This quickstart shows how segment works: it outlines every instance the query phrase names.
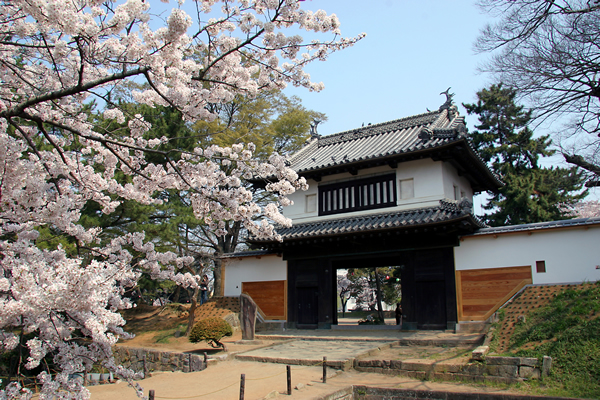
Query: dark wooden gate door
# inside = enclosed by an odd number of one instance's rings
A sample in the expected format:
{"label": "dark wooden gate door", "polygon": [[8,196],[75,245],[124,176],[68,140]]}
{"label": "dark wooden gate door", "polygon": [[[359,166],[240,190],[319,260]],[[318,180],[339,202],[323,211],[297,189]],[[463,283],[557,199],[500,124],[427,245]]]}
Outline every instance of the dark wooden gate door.
{"label": "dark wooden gate door", "polygon": [[417,329],[446,329],[447,325],[446,310],[446,293],[444,281],[424,281],[420,282],[416,282],[416,295]]}
{"label": "dark wooden gate door", "polygon": [[298,311],[297,327],[303,329],[316,329],[318,325],[318,287],[297,287]]}

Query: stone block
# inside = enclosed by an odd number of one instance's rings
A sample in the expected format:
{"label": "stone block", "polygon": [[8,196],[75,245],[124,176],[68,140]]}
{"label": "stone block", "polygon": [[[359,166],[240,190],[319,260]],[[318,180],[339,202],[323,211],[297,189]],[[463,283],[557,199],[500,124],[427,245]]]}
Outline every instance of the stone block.
{"label": "stone block", "polygon": [[489,356],[485,358],[488,365],[512,365],[516,366],[520,365],[521,361],[519,357],[505,357],[493,356]]}
{"label": "stone block", "polygon": [[391,360],[390,363],[390,368],[393,369],[402,369],[402,361],[400,360]]}
{"label": "stone block", "polygon": [[241,319],[240,323],[242,331],[242,340],[255,340],[256,323],[257,311],[257,306],[251,297],[245,294],[241,294],[240,297],[241,315]]}
{"label": "stone block", "polygon": [[552,365],[552,358],[548,356],[543,356],[542,367],[542,376],[548,376],[550,372]]}
{"label": "stone block", "polygon": [[463,365],[460,372],[467,375],[483,375],[483,374],[485,370],[485,366],[482,364],[465,364],[467,365]]}
{"label": "stone block", "polygon": [[510,365],[486,365],[484,370],[484,374],[493,376],[497,376],[510,378],[514,378],[518,377],[518,366]]}
{"label": "stone block", "polygon": [[434,372],[439,373],[449,373],[453,374],[458,373],[462,371],[463,366],[462,364],[444,363],[438,363],[434,365]]}
{"label": "stone block", "polygon": [[524,357],[520,358],[520,364],[521,366],[536,367],[538,366],[538,359],[536,358],[535,358]]}
{"label": "stone block", "polygon": [[372,367],[381,368],[383,367],[383,363],[382,360],[361,360],[363,361],[359,361],[359,366],[364,367]]}
{"label": "stone block", "polygon": [[402,362],[402,370],[409,371],[425,371],[423,372],[429,371],[432,367],[432,363],[430,362],[425,362],[418,360],[408,360]]}
{"label": "stone block", "polygon": [[519,369],[519,376],[520,378],[529,379],[539,379],[540,377],[540,370],[537,368],[529,366],[520,366]]}
{"label": "stone block", "polygon": [[423,371],[410,371],[402,370],[399,374],[399,375],[421,380],[426,378],[427,377],[427,373]]}
{"label": "stone block", "polygon": [[479,346],[472,351],[471,359],[475,361],[484,361],[484,360],[486,356],[489,351],[489,346]]}

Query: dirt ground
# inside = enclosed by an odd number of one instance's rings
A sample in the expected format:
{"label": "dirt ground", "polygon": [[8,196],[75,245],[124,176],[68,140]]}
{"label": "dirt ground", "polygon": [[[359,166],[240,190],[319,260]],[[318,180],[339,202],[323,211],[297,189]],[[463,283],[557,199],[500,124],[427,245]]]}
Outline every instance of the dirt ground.
{"label": "dirt ground", "polygon": [[[163,351],[203,353],[207,352],[209,356],[216,358],[231,353],[250,350],[254,348],[272,344],[272,341],[264,341],[260,344],[249,345],[247,344],[241,345],[235,343],[242,339],[240,330],[234,330],[233,336],[221,339],[227,349],[227,353],[221,349],[216,349],[203,342],[199,343],[191,343],[183,334],[188,322],[188,313],[189,305],[168,305],[164,307],[155,307],[142,305],[124,313],[127,320],[126,330],[137,335],[132,339],[119,341],[118,346],[159,349]],[[225,316],[234,312],[209,303],[208,307],[196,312],[196,322],[208,313],[207,308],[218,314]]]}
{"label": "dirt ground", "polygon": [[[135,338],[120,342],[118,346],[153,348],[169,351],[202,353],[207,352],[210,359],[215,359],[206,370],[193,373],[171,372],[156,372],[150,377],[138,382],[144,389],[145,394],[154,389],[156,399],[239,399],[241,375],[245,375],[245,400],[260,399],[277,394],[287,394],[287,374],[286,365],[235,360],[230,357],[224,360],[229,355],[273,344],[275,341],[263,341],[259,344],[239,344],[242,332],[235,330],[233,336],[224,338],[222,342],[227,346],[227,352],[212,348],[205,343],[190,343],[186,337],[180,336],[188,321],[188,307],[183,305],[161,307],[141,306],[125,315],[127,322],[127,330],[137,334]],[[463,391],[491,391],[487,388],[469,387],[451,384],[428,382],[402,377],[387,376],[374,373],[363,373],[354,371],[342,372],[328,369],[328,379],[326,384],[322,383],[322,367],[295,366],[291,367],[292,396],[285,396],[294,399],[307,399],[318,398],[355,384],[364,384],[383,387],[402,387],[419,389]],[[135,391],[124,382],[89,387],[93,400],[137,399]],[[422,349],[398,348],[383,349],[385,357],[401,352],[403,357],[456,357],[462,353],[443,348]],[[225,316],[228,310],[218,307],[215,303],[213,311]],[[204,317],[205,310],[201,315],[197,314],[198,319]]]}
{"label": "dirt ground", "polygon": [[[461,385],[453,383],[424,381],[403,377],[353,371],[339,372],[329,370],[326,384],[321,381],[322,367],[291,366],[292,395],[287,397],[287,379],[286,366],[282,364],[251,362],[233,360],[220,362],[209,366],[206,370],[192,373],[170,372],[158,373],[139,382],[147,395],[150,390],[155,390],[155,399],[201,399],[229,400],[240,398],[241,373],[245,375],[245,400],[259,400],[279,395],[292,399],[317,399],[353,385],[361,384],[376,387],[383,387],[477,393],[516,393],[511,390],[478,386]],[[125,383],[116,383],[89,387],[92,400],[137,400],[134,390]]]}
{"label": "dirt ground", "polygon": [[[231,357],[224,359],[233,353],[243,352],[275,343],[271,340],[252,345],[235,343],[242,339],[238,329],[232,337],[227,337],[222,340],[227,347],[227,352],[212,348],[205,343],[191,343],[181,334],[188,321],[188,307],[184,305],[170,305],[162,308],[142,306],[125,314],[127,330],[138,335],[133,339],[120,342],[118,346],[157,348],[166,351],[208,353],[210,359],[221,360],[210,362],[206,370],[192,373],[172,372],[159,372],[139,382],[147,395],[149,390],[155,390],[155,399],[239,399],[241,375],[245,377],[245,400],[270,398],[279,394],[287,394],[286,366],[282,364],[262,363],[236,360]],[[344,372],[329,370],[326,384],[322,383],[322,367],[295,366],[291,367],[292,385],[292,399],[315,399],[355,384],[363,384],[371,386],[462,392],[515,393],[515,390],[444,382],[422,381],[404,377],[360,372],[352,370]],[[465,361],[469,356],[469,348],[421,347],[393,346],[363,359],[403,359],[422,358],[458,362]],[[540,288],[528,288],[507,307],[507,325],[501,329],[501,346],[506,345],[513,331],[516,317],[551,300],[556,291],[565,288],[557,287],[552,289]],[[116,383],[89,387],[93,400],[137,399],[134,390],[125,383]],[[236,311],[234,305],[215,302],[196,313],[197,320],[211,314],[217,314],[222,317]]]}

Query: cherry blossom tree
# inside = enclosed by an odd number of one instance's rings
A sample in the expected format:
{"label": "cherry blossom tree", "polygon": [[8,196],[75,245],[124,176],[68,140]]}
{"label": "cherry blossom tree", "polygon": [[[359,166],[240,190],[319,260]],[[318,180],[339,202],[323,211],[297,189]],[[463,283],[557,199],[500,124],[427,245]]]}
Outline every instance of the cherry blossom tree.
{"label": "cherry blossom tree", "polygon": [[[91,370],[98,363],[132,382],[135,373],[115,364],[110,347],[121,337],[128,337],[119,310],[133,306],[123,293],[134,285],[143,270],[156,279],[169,279],[185,287],[197,287],[199,277],[183,271],[194,260],[169,252],[161,252],[139,232],[120,235],[105,243],[100,241],[101,228],[86,228],[79,222],[82,208],[93,202],[105,213],[113,212],[123,200],[160,205],[159,191],[176,189],[189,200],[195,216],[218,235],[222,234],[226,221],[239,221],[253,236],[277,238],[272,223],[289,225],[276,204],[258,205],[240,181],[248,177],[269,180],[265,188],[277,195],[279,205],[289,205],[288,195],[307,186],[278,154],[261,163],[253,157],[253,146],[210,147],[178,152],[167,147],[168,138],[147,136],[153,127],[139,114],[131,114],[112,101],[114,93],[133,84],[142,87],[132,95],[139,104],[175,107],[186,121],[213,120],[209,105],[229,102],[237,95],[254,96],[261,91],[284,88],[287,83],[320,91],[321,83],[313,83],[303,68],[312,61],[325,60],[330,53],[354,44],[359,38],[341,39],[336,15],[302,10],[297,0],[196,0],[194,19],[181,8],[174,8],[158,29],[148,1],[60,0],[33,1],[16,0],[0,3],[0,333],[3,351],[19,350],[26,369],[40,368],[41,359],[51,355],[56,371],[42,371],[37,377],[42,384],[39,398],[89,398],[89,394],[79,380],[68,380],[69,374]],[[65,235],[72,246],[43,247],[38,244],[39,232],[46,229]],[[30,398],[32,393],[13,380],[0,391],[0,398]],[[93,123],[89,110],[95,107],[103,108],[103,117],[117,122],[115,129]],[[298,35],[285,36],[286,28],[307,31],[312,38],[328,33],[328,39],[306,42]],[[165,161],[159,164],[150,162],[147,155],[160,155]]]}
{"label": "cherry blossom tree", "polygon": [[566,215],[575,218],[591,218],[600,217],[600,201],[596,200],[589,200],[587,201],[580,201],[570,206],[566,206],[566,205],[562,207],[566,213]]}

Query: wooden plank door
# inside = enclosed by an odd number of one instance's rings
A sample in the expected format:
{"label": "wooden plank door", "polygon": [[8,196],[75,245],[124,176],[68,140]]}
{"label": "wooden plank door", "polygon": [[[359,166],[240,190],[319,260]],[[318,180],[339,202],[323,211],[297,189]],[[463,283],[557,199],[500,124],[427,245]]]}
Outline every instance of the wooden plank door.
{"label": "wooden plank door", "polygon": [[447,325],[446,310],[446,298],[445,281],[428,281],[416,282],[416,305],[417,329],[446,329]]}
{"label": "wooden plank door", "polygon": [[297,322],[298,328],[305,329],[316,329],[318,324],[318,287],[297,287],[297,296],[298,318]]}

